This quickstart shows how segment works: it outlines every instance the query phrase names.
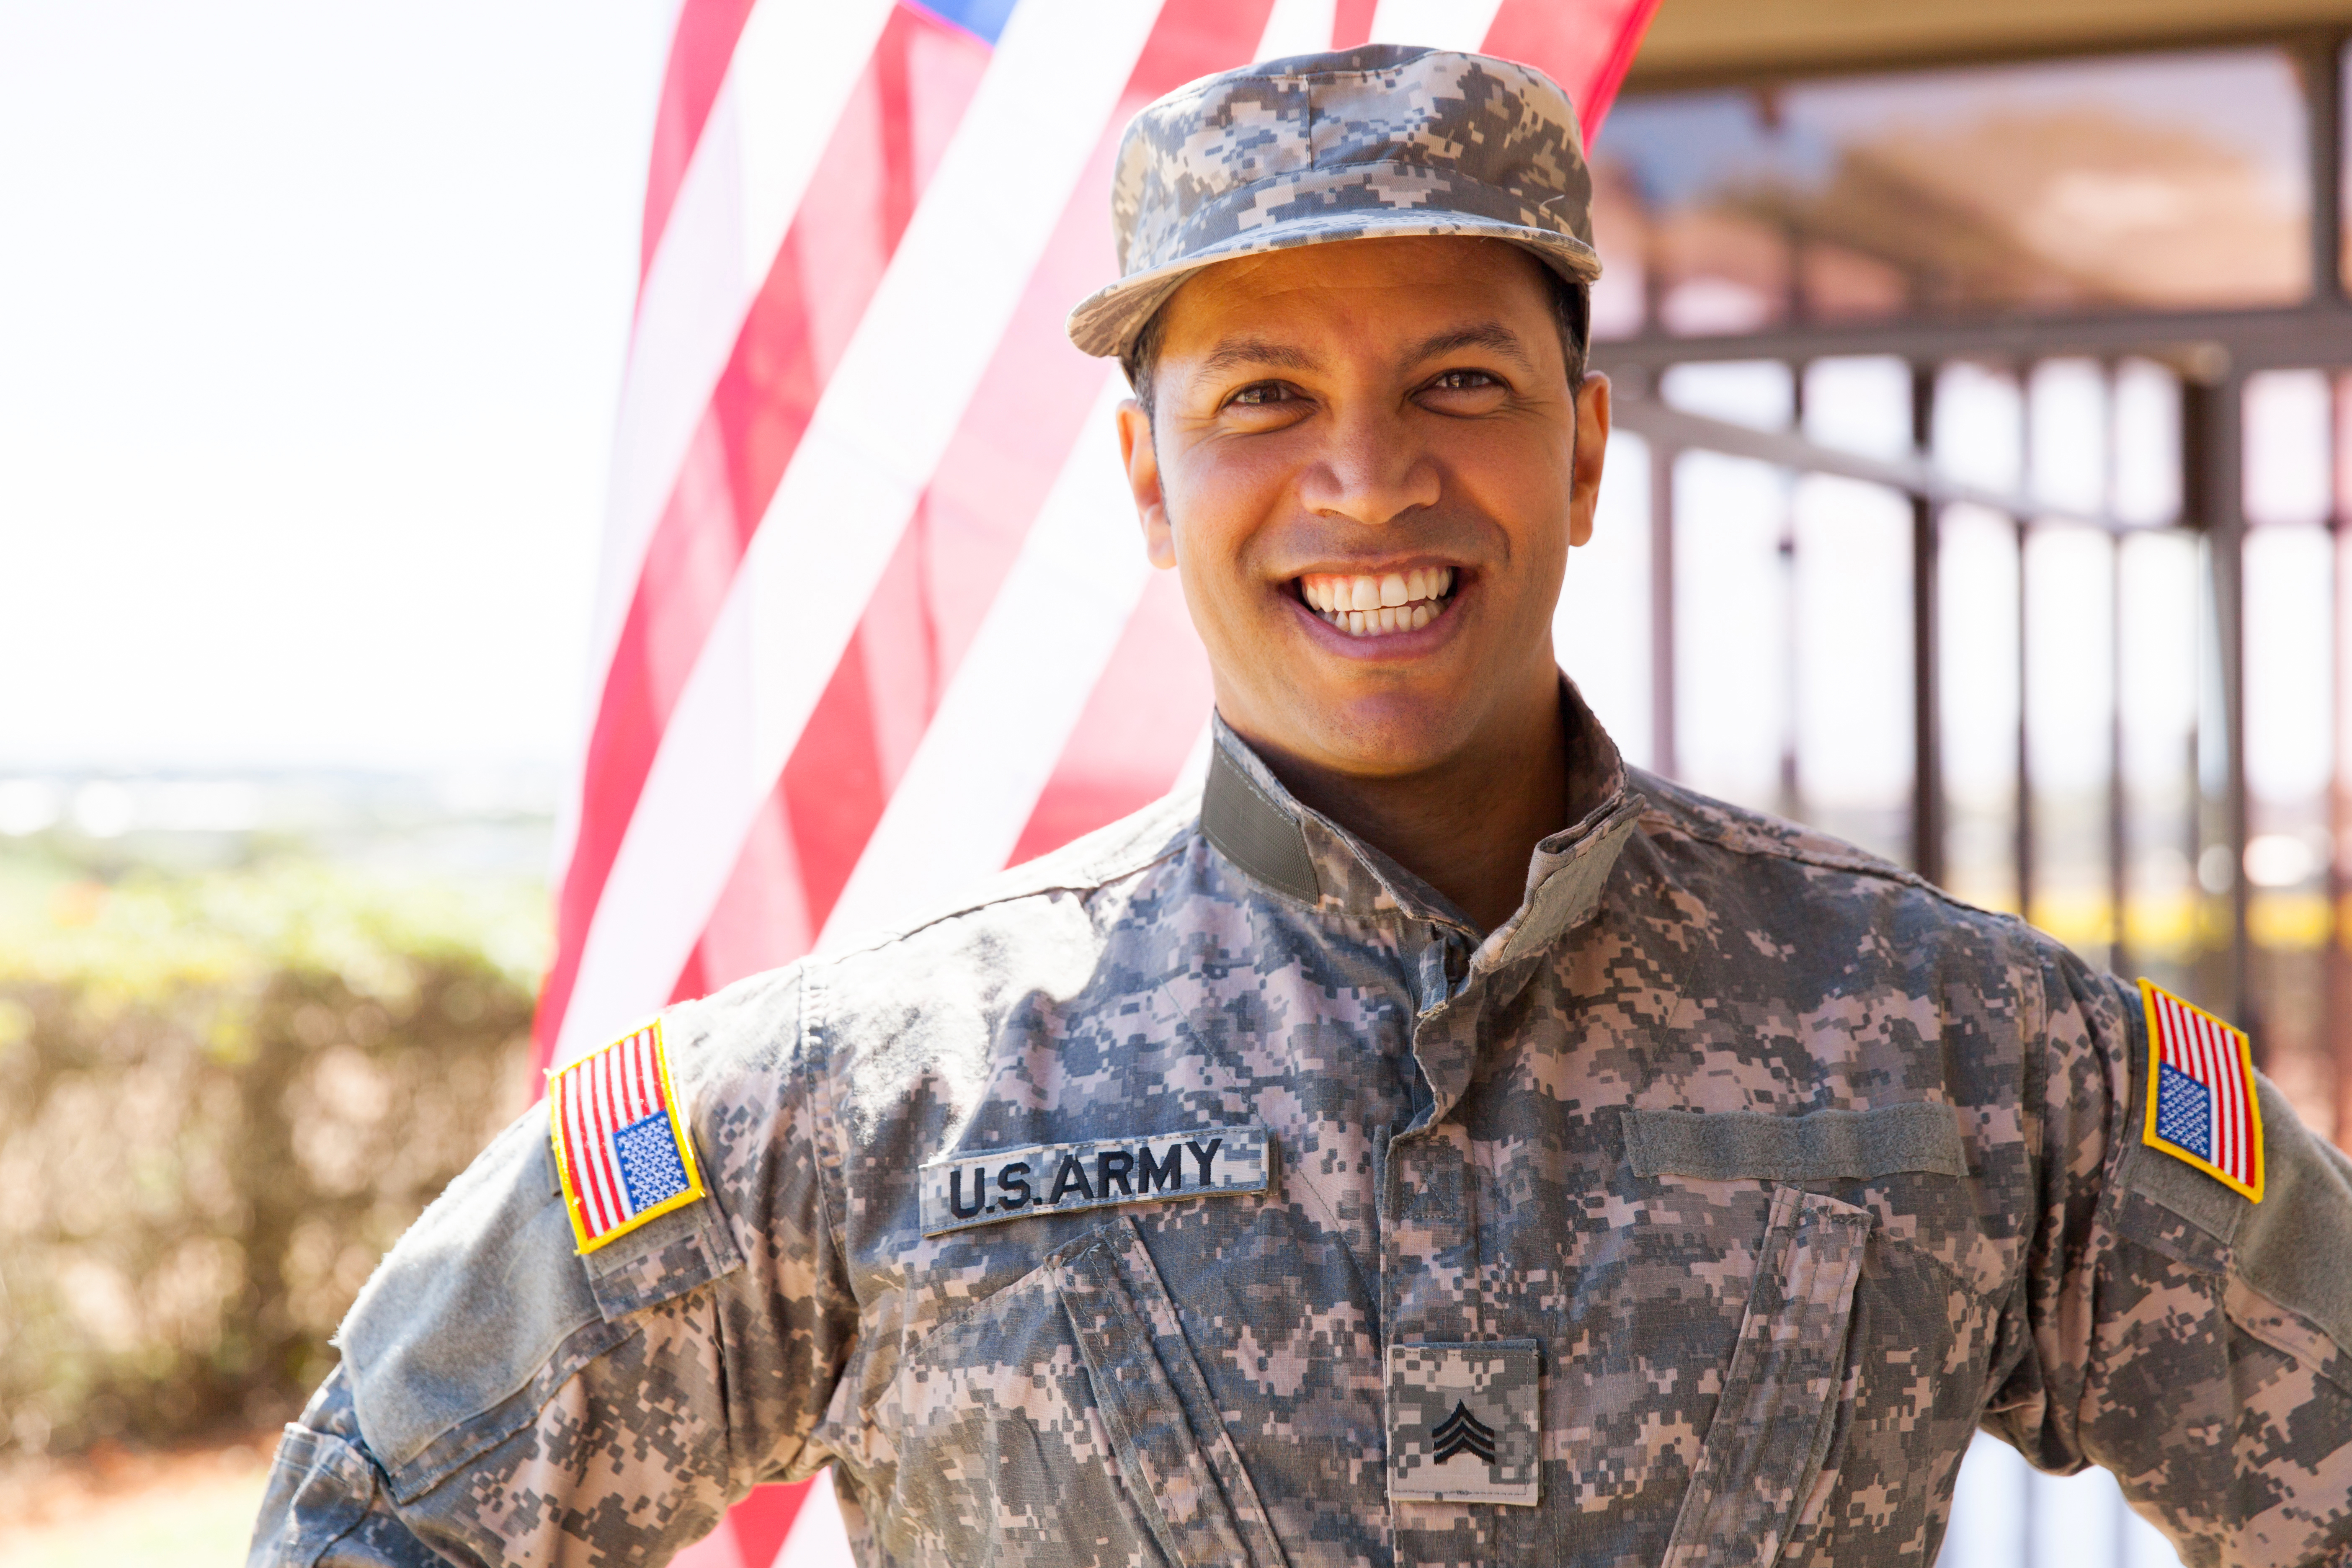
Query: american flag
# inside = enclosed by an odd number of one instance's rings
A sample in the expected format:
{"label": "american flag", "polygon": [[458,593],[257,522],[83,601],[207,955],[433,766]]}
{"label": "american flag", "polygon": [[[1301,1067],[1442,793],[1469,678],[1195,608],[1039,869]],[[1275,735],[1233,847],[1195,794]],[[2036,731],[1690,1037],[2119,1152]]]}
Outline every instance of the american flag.
{"label": "american flag", "polygon": [[2261,1201],[2263,1174],[2260,1112],[2247,1035],[2144,979],[2140,981],[2151,1044],[2144,1142],[2203,1170],[2247,1197]]}
{"label": "american flag", "polygon": [[[658,110],[645,207],[642,278],[618,421],[592,655],[593,696],[578,793],[561,825],[557,951],[536,1022],[542,1059],[567,1063],[660,1008],[877,924],[1147,805],[1200,752],[1211,699],[1207,668],[1171,576],[1146,566],[1108,419],[1124,388],[1115,369],[1077,353],[1062,331],[1067,308],[1116,274],[1107,200],[1118,133],[1137,109],[1189,79],[1255,59],[1380,40],[1485,49],[1545,68],[1596,130],[1657,0],[681,0]],[[841,1560],[837,1526],[785,1539],[803,1489],[766,1489],[687,1560],[712,1568]]]}
{"label": "american flag", "polygon": [[556,1164],[579,1249],[590,1252],[658,1215],[692,1203],[705,1193],[671,1086],[662,1049],[660,1024],[656,1021],[551,1075],[548,1098]]}

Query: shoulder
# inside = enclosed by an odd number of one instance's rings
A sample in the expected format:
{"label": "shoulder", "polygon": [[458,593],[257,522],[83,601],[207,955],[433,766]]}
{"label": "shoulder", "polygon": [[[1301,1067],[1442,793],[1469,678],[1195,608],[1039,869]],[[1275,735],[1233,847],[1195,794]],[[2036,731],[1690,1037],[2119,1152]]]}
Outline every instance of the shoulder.
{"label": "shoulder", "polygon": [[1835,924],[1892,922],[1917,932],[1939,931],[1990,942],[2014,961],[2054,962],[2064,951],[2017,918],[1969,904],[1889,859],[1803,825],[1709,797],[1643,771],[1629,769],[1629,784],[1647,803],[1639,823],[1640,836],[1660,872],[1717,899],[1769,900],[1784,914],[1828,921]]}
{"label": "shoulder", "polygon": [[1116,922],[1157,871],[1181,859],[1198,838],[1199,807],[1196,791],[1170,796],[1045,856],[1009,868],[894,926],[856,938],[848,945],[745,978],[707,996],[674,1005],[662,1015],[684,1078],[792,1075],[824,1057],[856,1000],[883,994],[906,1006],[973,1002],[1055,951],[1087,946],[1100,925]]}
{"label": "shoulder", "polygon": [[1798,824],[1723,803],[1643,773],[1630,781],[1647,802],[1621,885],[1633,931],[1665,922],[1675,945],[1702,956],[1707,984],[1767,1013],[1790,1012],[1819,1051],[1873,1054],[1857,1042],[1871,1038],[1903,1059],[1898,1074],[1977,1106],[2001,1105],[2014,1132],[2023,1135],[2021,1106],[2054,1075],[2080,1078],[2087,1094],[2105,1067],[2095,1051],[2053,1047],[2056,1037],[2084,1046],[2112,1037],[2119,1024],[2113,984],[2021,918],[1976,907],[1877,855]]}
{"label": "shoulder", "polygon": [[1045,855],[1011,868],[939,905],[927,909],[841,955],[841,963],[853,964],[869,956],[886,963],[894,951],[961,923],[983,926],[1014,925],[1037,916],[1040,907],[1060,894],[1085,900],[1129,882],[1181,856],[1199,836],[1200,799],[1197,787],[1176,792],[1135,813]]}
{"label": "shoulder", "polygon": [[1201,842],[1197,791],[1175,795],[1045,856],[1010,868],[962,893],[845,950],[815,957],[807,963],[803,1006],[808,1029],[835,1044],[854,1018],[873,1022],[916,1009],[992,1012],[1004,995],[1076,985],[1122,925],[1154,920],[1188,856]]}
{"label": "shoulder", "polygon": [[1628,785],[1643,798],[1646,807],[1640,819],[1640,831],[1653,841],[1752,860],[1784,862],[1931,892],[1937,890],[1914,873],[1884,858],[1798,823],[1716,799],[1643,770],[1628,768]]}
{"label": "shoulder", "polygon": [[1197,792],[1172,795],[1048,855],[998,874],[961,895],[845,948],[820,952],[664,1011],[663,1026],[699,1139],[756,1151],[772,1144],[781,1125],[828,1171],[837,1168],[845,1143],[911,1139],[919,1145],[947,1107],[964,1104],[1007,1035],[1031,1036],[1108,985],[1149,984],[1105,955],[1108,948],[1150,944],[1188,885],[1186,867],[1201,844]]}
{"label": "shoulder", "polygon": [[543,1103],[520,1116],[426,1210],[372,1274],[337,1332],[358,1428],[399,1500],[407,1502],[533,1421],[539,1409],[566,1380],[628,1336],[631,1315],[740,1269],[743,1259],[732,1234],[710,1204],[701,1201],[658,1215],[592,1254],[581,1256],[550,1139],[549,1113]]}

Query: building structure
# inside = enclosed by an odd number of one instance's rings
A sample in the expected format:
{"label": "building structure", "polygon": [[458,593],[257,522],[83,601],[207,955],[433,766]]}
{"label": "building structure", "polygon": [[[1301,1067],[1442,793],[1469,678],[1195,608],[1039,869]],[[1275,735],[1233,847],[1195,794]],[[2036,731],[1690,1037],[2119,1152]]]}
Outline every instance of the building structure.
{"label": "building structure", "polygon": [[[1714,522],[1676,501],[1695,451],[1874,487],[1908,507],[1903,647],[1840,646],[1907,668],[1909,779],[1897,824],[1873,826],[1808,797],[1801,690],[1789,701],[1778,805],[1896,852],[1928,877],[2039,916],[2118,968],[2158,968],[2215,1009],[2245,1018],[2315,1123],[2333,1127],[2352,1090],[2352,1034],[2323,1024],[2347,1012],[2338,842],[2347,826],[2336,738],[2341,657],[2339,373],[2352,366],[2343,228],[2345,47],[2352,5],[2283,1],[2222,9],[2156,0],[1974,5],[1665,0],[1596,153],[1600,241],[1611,271],[1596,300],[1596,363],[1619,379],[1621,426],[1650,447],[1648,731],[1656,765],[1691,775],[1692,703],[1716,673],[1694,666],[1687,570]],[[2006,801],[1953,776],[1981,773],[1986,738],[1951,710],[1955,660],[2013,671]],[[2080,702],[2099,692],[2105,763],[2095,802],[2038,767],[2036,707]],[[1982,604],[1983,571],[1947,582],[1950,539],[2000,518],[2013,535],[2007,609]],[[2160,778],[2133,688],[2168,681],[2187,730]],[[2106,627],[2094,670],[2060,637],[2036,646],[2038,596]],[[1801,562],[1781,574],[1789,647],[1805,642],[1805,616],[1850,616],[1856,595],[1797,603]],[[1777,371],[1786,391],[1722,415],[1723,366]],[[1983,432],[2005,397],[2014,426],[2002,454]],[[1804,554],[1801,494],[1782,534],[1783,557]],[[2157,581],[2196,583],[2197,600],[2159,603]],[[2195,655],[2160,672],[2144,650],[2167,644]],[[2264,756],[2293,752],[2284,784]]]}
{"label": "building structure", "polygon": [[[2263,1061],[2319,1129],[2352,1134],[2352,980],[2346,906],[2352,845],[2346,517],[2352,510],[2352,302],[2347,300],[2345,100],[2352,4],[2325,0],[1664,0],[1595,152],[1596,230],[1608,273],[1595,296],[1595,363],[1617,383],[1616,540],[1572,567],[1559,622],[1564,657],[1636,755],[1700,787],[1803,818],[1890,854],[1969,899],[2019,910],[2124,973],[2146,973],[2249,1025]],[[2105,1480],[2048,1483],[2003,1449],[1971,1459],[1947,1563],[2170,1561]]]}

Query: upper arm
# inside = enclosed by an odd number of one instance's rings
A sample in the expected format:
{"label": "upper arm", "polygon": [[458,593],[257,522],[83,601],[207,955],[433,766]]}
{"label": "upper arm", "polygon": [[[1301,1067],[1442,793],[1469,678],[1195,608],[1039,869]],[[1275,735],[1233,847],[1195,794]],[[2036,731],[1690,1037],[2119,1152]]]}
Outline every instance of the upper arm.
{"label": "upper arm", "polygon": [[2114,1472],[2134,1507],[2161,1526],[2193,1564],[2312,1563],[2352,1543],[2352,1163],[2305,1128],[2275,1087],[2258,1079],[2265,1175],[2257,1203],[2143,1136],[2150,1051],[2137,993],[2069,962],[2045,1040],[2028,1043],[2052,1057],[2050,1131],[2043,1143],[2045,1224],[2060,1232],[2038,1238],[2021,1296],[2032,1303],[2028,1377],[2043,1394],[1990,1418],[1987,1425],[2045,1465],[2098,1464]]}
{"label": "upper arm", "polygon": [[379,1479],[384,1506],[421,1539],[457,1559],[561,1556],[562,1537],[635,1561],[661,1561],[712,1527],[727,1505],[759,1482],[812,1470],[823,1458],[806,1448],[855,1328],[819,1184],[816,1120],[800,1030],[797,974],[787,971],[667,1015],[664,1043],[709,1193],[583,1255],[577,1249],[541,1106],[507,1130],[401,1240],[362,1292],[339,1335],[356,1444]]}

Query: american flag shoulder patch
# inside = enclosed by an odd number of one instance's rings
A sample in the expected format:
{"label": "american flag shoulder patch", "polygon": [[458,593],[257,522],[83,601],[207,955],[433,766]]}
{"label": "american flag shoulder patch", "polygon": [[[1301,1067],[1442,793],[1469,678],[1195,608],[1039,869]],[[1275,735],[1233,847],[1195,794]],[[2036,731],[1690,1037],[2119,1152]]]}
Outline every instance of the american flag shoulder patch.
{"label": "american flag shoulder patch", "polygon": [[580,1254],[592,1252],[656,1217],[707,1196],[667,1067],[659,1020],[549,1075],[549,1101],[554,1157]]}
{"label": "american flag shoulder patch", "polygon": [[2262,1200],[2264,1175],[2261,1115],[2248,1036],[2233,1026],[2144,979],[2138,982],[2146,1011],[2150,1052],[2143,1142],[2200,1170],[2255,1203]]}

